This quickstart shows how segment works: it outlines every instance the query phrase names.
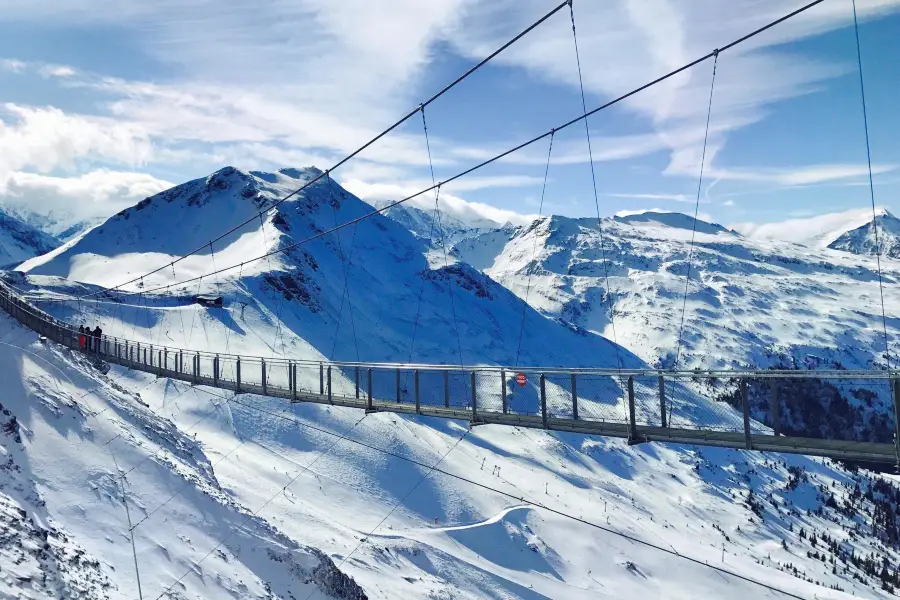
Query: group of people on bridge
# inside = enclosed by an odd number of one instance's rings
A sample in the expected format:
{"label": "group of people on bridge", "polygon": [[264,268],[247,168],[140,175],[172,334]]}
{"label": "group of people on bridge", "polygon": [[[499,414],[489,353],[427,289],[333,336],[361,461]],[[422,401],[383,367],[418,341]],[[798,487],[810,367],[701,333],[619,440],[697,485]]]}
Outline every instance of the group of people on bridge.
{"label": "group of people on bridge", "polygon": [[99,325],[92,331],[88,326],[79,326],[79,336],[78,340],[80,349],[86,352],[90,351],[97,352],[100,348],[100,342],[102,334],[102,331]]}

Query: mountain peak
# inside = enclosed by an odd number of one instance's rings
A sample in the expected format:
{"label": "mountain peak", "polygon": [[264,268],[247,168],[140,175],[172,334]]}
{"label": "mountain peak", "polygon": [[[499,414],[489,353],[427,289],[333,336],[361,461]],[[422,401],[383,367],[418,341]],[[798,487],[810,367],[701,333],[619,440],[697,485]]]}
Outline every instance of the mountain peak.
{"label": "mountain peak", "polygon": [[618,214],[612,218],[618,222],[637,226],[664,227],[692,230],[696,229],[698,233],[712,234],[725,233],[735,234],[735,232],[719,224],[708,222],[683,213],[655,211],[650,210],[637,213],[625,214]]}
{"label": "mountain peak", "polygon": [[862,255],[872,255],[879,254],[894,258],[900,258],[900,220],[883,207],[875,210],[875,217],[866,221],[862,225],[841,234],[829,244],[828,248],[845,251]]}

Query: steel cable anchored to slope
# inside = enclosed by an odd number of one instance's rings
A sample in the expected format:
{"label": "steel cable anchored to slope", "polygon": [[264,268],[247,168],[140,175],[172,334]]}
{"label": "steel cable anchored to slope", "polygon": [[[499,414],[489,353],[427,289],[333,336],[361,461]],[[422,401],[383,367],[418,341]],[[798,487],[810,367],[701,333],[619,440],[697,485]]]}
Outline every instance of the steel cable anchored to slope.
{"label": "steel cable anchored to slope", "polygon": [[[258,217],[297,195],[323,178],[326,174],[340,167],[398,128],[422,109],[434,102],[457,85],[466,79],[561,10],[570,4],[571,0],[565,0],[535,21],[525,29],[441,89],[397,121],[376,135],[358,148],[318,175],[295,190],[268,205],[262,210],[208,242],[173,261],[158,268],[111,288],[115,290],[136,282],[143,278],[157,273],[201,251],[211,244],[219,241],[254,221]],[[96,292],[85,296],[89,297],[103,292]]]}
{"label": "steel cable anchored to slope", "polygon": [[[815,0],[715,50],[609,101],[566,122],[445,179],[423,189],[335,227],[324,230],[296,242],[262,255],[241,262],[205,275],[209,276],[229,271],[260,260],[288,251],[385,212],[408,201],[447,185],[487,166],[497,162],[550,136],[576,124],[641,92],[673,77],[724,52],[820,4],[826,0]],[[149,293],[192,282],[200,278],[196,277],[141,291],[141,293]],[[103,290],[84,297],[107,293],[109,290]],[[139,292],[121,292],[128,294],[134,294]]]}

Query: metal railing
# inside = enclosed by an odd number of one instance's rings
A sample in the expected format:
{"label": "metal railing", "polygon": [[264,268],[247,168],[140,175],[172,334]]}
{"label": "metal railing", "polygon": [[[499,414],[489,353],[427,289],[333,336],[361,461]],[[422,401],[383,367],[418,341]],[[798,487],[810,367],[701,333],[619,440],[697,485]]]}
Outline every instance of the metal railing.
{"label": "metal railing", "polygon": [[[473,424],[494,423],[622,437],[633,443],[663,441],[805,454],[900,464],[900,444],[896,425],[900,418],[900,379],[890,371],[683,370],[558,368],[340,362],[236,355],[149,344],[106,335],[95,338],[37,308],[0,281],[0,305],[11,317],[54,342],[110,363],[200,385],[281,398],[296,402],[319,402],[378,411],[404,412],[467,420]],[[851,402],[888,403],[863,426],[853,420]]]}

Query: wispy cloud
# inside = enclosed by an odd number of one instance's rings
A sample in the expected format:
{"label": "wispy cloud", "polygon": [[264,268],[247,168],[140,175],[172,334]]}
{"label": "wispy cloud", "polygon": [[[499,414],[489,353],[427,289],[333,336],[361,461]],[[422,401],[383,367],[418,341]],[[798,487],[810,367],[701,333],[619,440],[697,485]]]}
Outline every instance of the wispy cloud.
{"label": "wispy cloud", "polygon": [[[611,193],[606,195],[611,197],[631,199],[666,200],[677,202],[695,204],[696,198],[686,194],[645,193]],[[708,200],[700,199],[701,204],[710,202]]]}

